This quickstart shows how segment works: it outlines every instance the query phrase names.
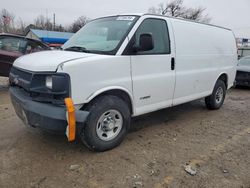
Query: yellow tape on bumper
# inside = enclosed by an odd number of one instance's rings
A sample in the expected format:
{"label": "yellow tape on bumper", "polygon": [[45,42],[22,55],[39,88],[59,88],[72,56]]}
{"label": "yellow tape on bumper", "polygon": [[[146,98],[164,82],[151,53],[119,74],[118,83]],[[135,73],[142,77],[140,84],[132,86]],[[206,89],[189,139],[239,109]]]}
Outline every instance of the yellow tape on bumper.
{"label": "yellow tape on bumper", "polygon": [[74,101],[70,98],[65,98],[65,103],[67,110],[68,121],[68,125],[66,133],[69,142],[72,141],[74,141],[76,136],[76,121],[75,108],[73,102]]}

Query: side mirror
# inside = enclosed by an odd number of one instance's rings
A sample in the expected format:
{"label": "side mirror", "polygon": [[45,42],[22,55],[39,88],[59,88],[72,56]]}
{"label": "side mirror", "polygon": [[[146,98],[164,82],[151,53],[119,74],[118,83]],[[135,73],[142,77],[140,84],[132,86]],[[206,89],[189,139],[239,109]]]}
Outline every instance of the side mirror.
{"label": "side mirror", "polygon": [[141,34],[139,40],[139,46],[137,47],[137,51],[149,51],[153,49],[154,48],[154,44],[152,34],[148,33],[143,33],[145,34]]}

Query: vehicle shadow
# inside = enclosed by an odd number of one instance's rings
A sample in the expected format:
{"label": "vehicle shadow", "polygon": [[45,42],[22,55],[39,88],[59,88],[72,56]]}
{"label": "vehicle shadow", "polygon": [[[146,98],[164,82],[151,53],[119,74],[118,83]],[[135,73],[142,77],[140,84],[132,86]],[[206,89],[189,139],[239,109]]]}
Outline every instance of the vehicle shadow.
{"label": "vehicle shadow", "polygon": [[[204,103],[204,100],[198,100],[191,102],[174,107],[161,110],[147,114],[134,118],[132,118],[131,124],[130,133],[137,132],[145,128],[150,127],[162,125],[164,123],[167,127],[168,125],[167,124],[171,122],[173,123],[178,120],[179,120],[183,117],[181,116],[186,116],[190,113],[204,111],[206,110]],[[47,142],[45,143],[49,145],[48,147],[64,148],[65,149],[74,150],[83,152],[89,150],[85,147],[84,147],[78,135],[76,139],[74,142],[68,143],[65,134],[43,131],[38,129],[30,128],[29,131],[33,136],[31,137],[40,137],[42,142]]]}
{"label": "vehicle shadow", "polygon": [[134,132],[139,131],[144,128],[154,126],[161,125],[162,123],[166,124],[170,122],[174,122],[176,120],[180,119],[184,114],[185,116],[189,113],[192,113],[196,111],[202,111],[207,110],[205,106],[203,98],[198,100],[194,101],[184,104],[164,109],[154,112],[140,116],[133,118],[132,120],[130,132]]}
{"label": "vehicle shadow", "polygon": [[235,86],[234,89],[241,90],[250,90],[250,87],[244,86]]}

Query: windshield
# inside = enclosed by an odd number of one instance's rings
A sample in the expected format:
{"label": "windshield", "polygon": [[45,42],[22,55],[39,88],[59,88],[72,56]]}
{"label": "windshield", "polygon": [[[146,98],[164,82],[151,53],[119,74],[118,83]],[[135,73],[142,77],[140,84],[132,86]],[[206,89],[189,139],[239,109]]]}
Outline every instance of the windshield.
{"label": "windshield", "polygon": [[5,36],[4,37],[0,37],[0,50],[2,50],[12,52],[17,52],[24,53],[26,45],[27,45],[27,41],[26,41],[22,39],[17,37]]}
{"label": "windshield", "polygon": [[89,53],[93,53],[110,54],[114,55],[130,30],[138,18],[135,16],[115,16],[113,17],[108,17],[95,20],[87,24],[65,43],[62,48],[65,50],[75,51]]}
{"label": "windshield", "polygon": [[250,66],[250,56],[246,57],[243,57],[243,58],[239,60],[239,65]]}

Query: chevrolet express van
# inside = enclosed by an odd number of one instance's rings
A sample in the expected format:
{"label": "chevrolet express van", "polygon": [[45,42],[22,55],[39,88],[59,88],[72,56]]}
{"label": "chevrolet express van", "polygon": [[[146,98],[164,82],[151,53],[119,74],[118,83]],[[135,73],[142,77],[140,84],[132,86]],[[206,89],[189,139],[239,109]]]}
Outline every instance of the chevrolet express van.
{"label": "chevrolet express van", "polygon": [[117,146],[121,143],[130,128],[130,118],[205,97],[205,105],[212,110],[219,109],[223,104],[227,89],[232,87],[235,79],[237,60],[237,52],[235,38],[231,30],[216,26],[179,19],[147,14],[133,14],[131,15],[120,15],[101,18],[92,21],[87,24],[79,31],[58,51],[47,51],[35,53],[18,58],[15,62],[10,74],[10,94],[16,113],[27,125],[47,130],[66,132],[69,141],[73,141],[78,134],[85,145],[94,151],[103,151],[111,149]]}

